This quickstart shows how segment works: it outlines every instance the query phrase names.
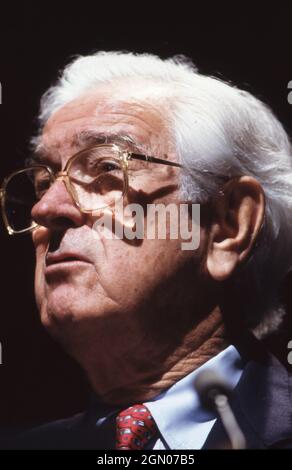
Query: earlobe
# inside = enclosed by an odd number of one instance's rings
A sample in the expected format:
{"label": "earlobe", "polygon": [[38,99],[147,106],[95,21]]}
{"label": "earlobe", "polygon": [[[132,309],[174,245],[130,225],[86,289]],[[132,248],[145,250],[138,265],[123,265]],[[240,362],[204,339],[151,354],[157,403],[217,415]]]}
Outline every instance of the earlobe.
{"label": "earlobe", "polygon": [[215,247],[212,252],[208,255],[207,260],[207,268],[210,275],[215,281],[223,281],[229,278],[232,274],[239,263],[239,258],[235,251],[222,250]]}
{"label": "earlobe", "polygon": [[206,266],[210,275],[214,280],[221,281],[230,277],[233,273],[249,256],[263,224],[265,207],[265,201],[263,189],[256,179],[248,176],[243,176],[229,181],[220,195],[214,200],[213,207],[213,217],[210,229],[208,251]]}

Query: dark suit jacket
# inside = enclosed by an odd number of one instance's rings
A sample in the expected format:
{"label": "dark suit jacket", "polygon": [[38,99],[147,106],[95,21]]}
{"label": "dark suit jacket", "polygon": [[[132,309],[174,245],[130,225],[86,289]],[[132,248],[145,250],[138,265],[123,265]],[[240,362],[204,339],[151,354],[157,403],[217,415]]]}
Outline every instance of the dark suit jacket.
{"label": "dark suit jacket", "polygon": [[[236,346],[246,362],[241,378],[231,395],[231,405],[239,425],[245,436],[248,448],[258,449],[273,448],[292,448],[292,407],[291,398],[292,376],[278,360],[264,349],[263,345],[252,337],[238,342]],[[73,418],[61,420],[41,426],[25,433],[12,443],[10,441],[9,447],[31,449],[94,449],[105,450],[114,448],[114,422],[115,416],[108,422],[98,429],[95,425],[97,417],[94,406],[87,412],[73,417]],[[205,449],[231,448],[231,445],[219,417],[213,427],[203,447]]]}
{"label": "dark suit jacket", "polygon": [[[232,394],[231,401],[232,409],[239,425],[245,436],[248,448],[255,449],[280,448],[292,448],[292,374],[271,354],[265,349],[263,345],[252,336],[249,336],[237,345],[242,356],[246,356],[247,361],[240,380]],[[209,435],[204,445],[205,449],[224,448],[230,448],[231,444],[226,434],[221,420],[218,418]]]}

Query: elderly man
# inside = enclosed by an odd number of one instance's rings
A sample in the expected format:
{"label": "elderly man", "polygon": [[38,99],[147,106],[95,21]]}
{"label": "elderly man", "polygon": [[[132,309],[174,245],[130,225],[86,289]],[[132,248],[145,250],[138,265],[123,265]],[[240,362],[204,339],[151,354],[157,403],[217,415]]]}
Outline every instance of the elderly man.
{"label": "elderly man", "polygon": [[[211,369],[226,380],[231,391],[230,409],[243,446],[257,448],[289,446],[292,442],[291,413],[288,388],[290,378],[285,370],[250,331],[260,338],[277,329],[283,315],[278,298],[278,289],[292,262],[292,172],[290,144],[286,132],[267,106],[248,93],[218,79],[201,75],[189,62],[179,58],[163,60],[155,56],[113,52],[99,53],[77,58],[65,68],[57,83],[46,92],[41,102],[39,135],[34,139],[34,153],[26,169],[6,178],[1,194],[4,219],[10,234],[31,232],[36,251],[35,291],[42,323],[85,370],[94,392],[94,399],[87,413],[32,430],[20,440],[22,446],[36,448],[153,449],[236,448],[223,416],[204,406],[195,385],[200,373]],[[193,223],[191,212],[192,204],[200,204],[200,244],[194,249],[182,249],[183,236],[171,237],[171,223],[166,224],[166,237],[148,237],[144,226],[143,237],[109,236],[115,230],[98,222],[106,215],[118,225],[126,225],[131,218],[123,218],[127,203],[143,207],[143,221],[148,219],[150,205],[158,203],[165,206],[187,204],[189,208],[189,224]]]}

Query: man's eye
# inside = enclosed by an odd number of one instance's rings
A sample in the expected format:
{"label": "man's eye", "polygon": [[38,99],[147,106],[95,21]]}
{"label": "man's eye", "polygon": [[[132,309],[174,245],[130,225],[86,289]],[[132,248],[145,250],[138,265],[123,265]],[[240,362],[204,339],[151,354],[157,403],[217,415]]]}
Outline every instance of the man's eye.
{"label": "man's eye", "polygon": [[50,181],[46,179],[44,180],[35,181],[35,193],[37,198],[40,199],[42,199],[41,198],[49,188],[50,186]]}
{"label": "man's eye", "polygon": [[105,172],[110,172],[114,171],[119,170],[121,169],[119,164],[115,162],[107,161],[103,161],[105,162],[101,162],[99,166],[98,164],[98,170],[104,173]]}

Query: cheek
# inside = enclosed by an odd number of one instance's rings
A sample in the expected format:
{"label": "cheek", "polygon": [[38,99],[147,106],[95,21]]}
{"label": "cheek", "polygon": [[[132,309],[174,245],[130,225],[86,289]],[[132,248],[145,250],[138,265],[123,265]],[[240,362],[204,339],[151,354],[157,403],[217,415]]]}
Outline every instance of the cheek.
{"label": "cheek", "polygon": [[181,252],[177,240],[144,240],[140,245],[135,246],[120,240],[107,240],[106,247],[107,259],[103,266],[99,266],[102,281],[104,286],[113,298],[130,308],[141,300],[154,289],[164,280],[175,273],[181,262],[181,256],[186,257],[185,252]]}

